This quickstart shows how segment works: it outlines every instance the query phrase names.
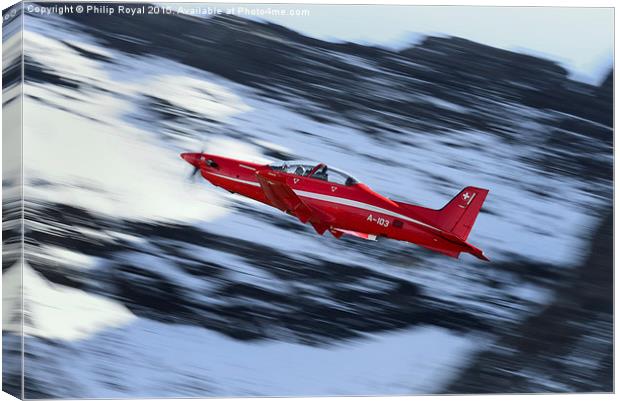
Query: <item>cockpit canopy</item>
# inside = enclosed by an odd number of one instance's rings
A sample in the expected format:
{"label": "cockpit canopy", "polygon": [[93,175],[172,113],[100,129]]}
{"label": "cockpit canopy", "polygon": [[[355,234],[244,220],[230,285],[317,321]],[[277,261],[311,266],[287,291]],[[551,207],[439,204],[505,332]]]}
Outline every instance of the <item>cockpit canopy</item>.
{"label": "cockpit canopy", "polygon": [[285,161],[281,162],[277,162],[269,165],[272,169],[285,172],[291,174],[313,178],[348,186],[358,183],[359,181],[344,171],[330,167],[322,163],[307,161]]}

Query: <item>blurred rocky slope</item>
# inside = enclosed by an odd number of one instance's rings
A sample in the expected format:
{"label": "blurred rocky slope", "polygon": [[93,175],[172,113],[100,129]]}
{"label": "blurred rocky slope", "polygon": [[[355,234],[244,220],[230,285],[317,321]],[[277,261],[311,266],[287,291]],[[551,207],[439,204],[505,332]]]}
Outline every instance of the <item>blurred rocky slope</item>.
{"label": "blurred rocky slope", "polygon": [[469,368],[463,371],[448,388],[447,392],[460,394],[467,393],[613,392],[613,215],[611,211],[603,220],[591,240],[589,255],[557,291],[556,299],[539,313],[514,327],[504,327],[500,339],[488,350],[478,355]]}
{"label": "blurred rocky slope", "polygon": [[[218,16],[206,19],[175,15],[112,16],[69,14],[64,17],[78,22],[104,45],[132,54],[159,55],[224,77],[236,82],[259,88],[274,97],[299,97],[370,127],[395,115],[401,128],[438,130],[444,127],[463,128],[476,127],[481,129],[503,131],[496,125],[500,120],[485,108],[501,100],[572,114],[609,126],[612,121],[611,95],[613,88],[612,73],[597,87],[569,79],[567,71],[555,62],[528,55],[495,48],[457,37],[427,37],[420,44],[398,51],[352,43],[334,43],[310,38],[278,25],[258,22],[233,16]],[[438,105],[412,102],[410,97],[414,95],[436,96],[456,105],[451,111]],[[474,109],[476,113],[463,113],[458,106]],[[401,97],[385,96],[387,92],[401,92]]]}

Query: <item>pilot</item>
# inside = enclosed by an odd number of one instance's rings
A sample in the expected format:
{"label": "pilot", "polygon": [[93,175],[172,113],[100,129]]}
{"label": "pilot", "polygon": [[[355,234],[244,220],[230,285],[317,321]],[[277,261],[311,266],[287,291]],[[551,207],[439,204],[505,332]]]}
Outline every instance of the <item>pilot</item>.
{"label": "pilot", "polygon": [[328,180],[328,176],[327,172],[328,170],[327,166],[324,166],[324,167],[315,173],[314,176],[315,178],[320,179],[326,181]]}
{"label": "pilot", "polygon": [[304,174],[304,168],[302,166],[298,166],[294,172],[294,174],[301,176],[305,175]]}

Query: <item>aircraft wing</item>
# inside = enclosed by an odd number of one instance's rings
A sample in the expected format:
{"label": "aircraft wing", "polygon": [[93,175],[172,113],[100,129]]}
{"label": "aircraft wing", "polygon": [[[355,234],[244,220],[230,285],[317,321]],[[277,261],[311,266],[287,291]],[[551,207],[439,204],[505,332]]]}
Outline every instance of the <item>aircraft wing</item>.
{"label": "aircraft wing", "polygon": [[317,208],[307,204],[297,195],[294,192],[287,184],[277,177],[272,178],[264,174],[257,174],[257,178],[266,197],[272,204],[275,207],[297,217],[303,224],[310,222],[317,232],[322,235],[331,226],[335,219],[329,214]]}

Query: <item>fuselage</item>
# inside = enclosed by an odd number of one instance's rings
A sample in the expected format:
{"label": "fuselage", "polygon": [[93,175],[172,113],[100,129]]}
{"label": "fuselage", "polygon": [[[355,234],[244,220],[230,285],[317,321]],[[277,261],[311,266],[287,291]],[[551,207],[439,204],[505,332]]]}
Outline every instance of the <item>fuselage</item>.
{"label": "fuselage", "polygon": [[383,196],[362,183],[352,180],[348,182],[335,182],[313,177],[309,174],[298,174],[266,165],[209,154],[186,153],[181,156],[191,164],[200,168],[201,175],[212,184],[233,193],[248,197],[291,214],[295,214],[293,210],[287,210],[287,203],[282,201],[266,192],[260,178],[272,183],[282,183],[306,204],[331,217],[328,228],[367,234],[415,243],[434,250],[440,250],[444,253],[451,252],[472,252],[471,245],[443,231],[416,213],[416,207],[411,205],[405,206]]}

